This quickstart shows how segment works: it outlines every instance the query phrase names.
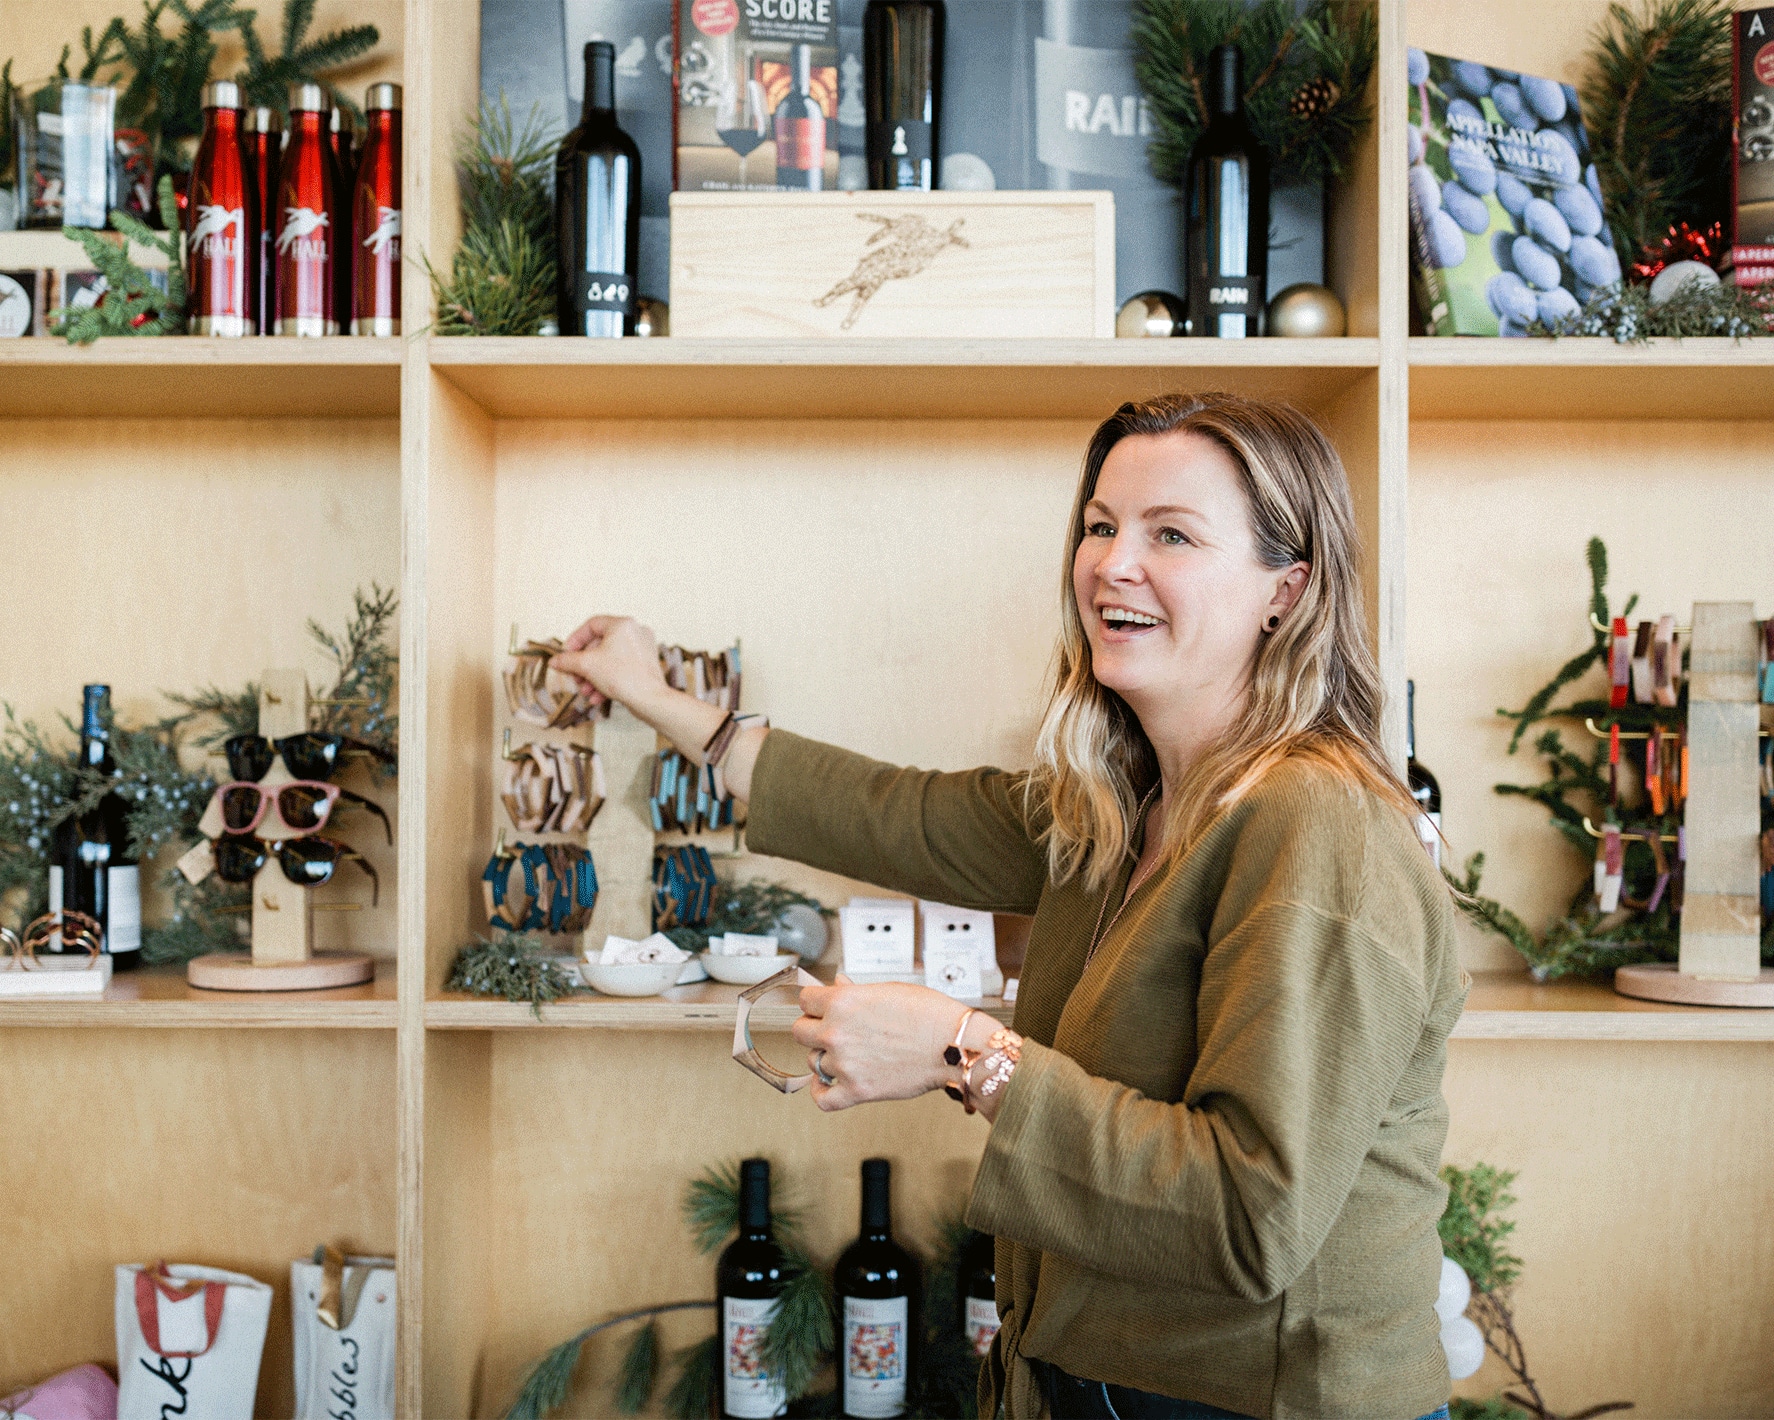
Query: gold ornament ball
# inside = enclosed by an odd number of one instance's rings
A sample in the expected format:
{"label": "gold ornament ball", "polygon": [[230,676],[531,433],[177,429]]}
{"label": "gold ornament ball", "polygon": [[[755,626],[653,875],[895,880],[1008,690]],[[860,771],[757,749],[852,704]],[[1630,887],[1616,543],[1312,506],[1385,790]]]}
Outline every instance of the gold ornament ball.
{"label": "gold ornament ball", "polygon": [[1186,331],[1186,316],[1181,298],[1167,292],[1152,290],[1138,293],[1122,304],[1117,314],[1115,334],[1118,338],[1163,338],[1183,335]]}
{"label": "gold ornament ball", "polygon": [[637,301],[636,337],[663,337],[669,335],[669,306],[666,301],[641,296]]}
{"label": "gold ornament ball", "polygon": [[1300,283],[1284,289],[1270,302],[1267,312],[1267,332],[1270,336],[1300,338],[1340,337],[1346,333],[1346,316],[1343,304],[1334,292],[1325,287],[1308,283]]}

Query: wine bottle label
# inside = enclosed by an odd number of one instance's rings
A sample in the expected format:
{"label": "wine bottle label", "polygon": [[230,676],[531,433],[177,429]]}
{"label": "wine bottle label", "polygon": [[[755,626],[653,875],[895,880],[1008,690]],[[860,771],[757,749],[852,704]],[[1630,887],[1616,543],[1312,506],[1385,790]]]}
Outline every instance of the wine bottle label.
{"label": "wine bottle label", "polygon": [[746,1420],[765,1420],[786,1413],[786,1393],[783,1384],[764,1369],[762,1358],[763,1337],[778,1305],[775,1299],[724,1298],[722,1302],[724,1352],[723,1413]]}
{"label": "wine bottle label", "polygon": [[874,1299],[844,1298],[843,1414],[863,1420],[881,1420],[902,1415],[906,1407],[908,1310],[908,1298]]}
{"label": "wine bottle label", "polygon": [[808,171],[823,167],[825,148],[825,126],[823,119],[779,117],[774,122],[777,170]]}
{"label": "wine bottle label", "polygon": [[986,1355],[1000,1326],[1000,1320],[994,1299],[968,1296],[965,1300],[964,1324],[966,1338],[975,1355],[982,1357]]}
{"label": "wine bottle label", "polygon": [[915,163],[931,158],[931,124],[908,119],[875,121],[869,124],[868,141],[870,155],[882,161]]}
{"label": "wine bottle label", "polygon": [[140,869],[138,865],[112,866],[107,869],[107,919],[104,951],[111,954],[141,950],[141,934]]}
{"label": "wine bottle label", "polygon": [[636,298],[632,277],[624,273],[588,272],[579,276],[579,306],[582,311],[612,312],[628,316],[635,312]]}
{"label": "wine bottle label", "polygon": [[[51,865],[48,871],[47,911],[54,916],[62,911],[64,900],[63,869],[58,865]],[[62,936],[58,927],[51,932],[47,949],[58,954],[63,950]]]}

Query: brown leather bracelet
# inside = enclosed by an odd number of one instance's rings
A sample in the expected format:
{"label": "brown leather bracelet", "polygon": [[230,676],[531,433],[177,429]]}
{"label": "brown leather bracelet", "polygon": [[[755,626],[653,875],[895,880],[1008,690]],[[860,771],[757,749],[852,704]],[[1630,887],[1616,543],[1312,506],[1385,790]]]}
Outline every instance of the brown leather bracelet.
{"label": "brown leather bracelet", "polygon": [[730,710],[702,748],[703,762],[710,767],[717,766],[724,757],[737,735],[739,727],[735,716]]}

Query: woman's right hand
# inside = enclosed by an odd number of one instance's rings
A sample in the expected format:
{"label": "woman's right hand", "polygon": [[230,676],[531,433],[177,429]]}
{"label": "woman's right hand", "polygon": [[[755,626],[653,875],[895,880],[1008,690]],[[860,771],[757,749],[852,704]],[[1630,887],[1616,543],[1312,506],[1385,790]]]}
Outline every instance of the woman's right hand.
{"label": "woman's right hand", "polygon": [[668,690],[660,665],[656,637],[650,629],[630,617],[592,616],[565,639],[563,651],[552,657],[551,667],[576,678],[595,702],[615,701],[648,720],[647,707]]}

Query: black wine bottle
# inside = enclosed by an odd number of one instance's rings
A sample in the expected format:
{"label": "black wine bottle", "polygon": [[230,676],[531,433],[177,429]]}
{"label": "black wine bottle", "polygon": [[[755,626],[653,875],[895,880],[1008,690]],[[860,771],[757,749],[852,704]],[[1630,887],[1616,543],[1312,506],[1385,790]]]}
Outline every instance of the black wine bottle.
{"label": "black wine bottle", "polygon": [[793,49],[793,81],[790,90],[776,109],[774,116],[776,184],[783,189],[823,190],[826,143],[824,113],[819,101],[812,93],[811,46],[799,43]]}
{"label": "black wine bottle", "polygon": [[961,1311],[960,1323],[962,1334],[974,1355],[985,1357],[1000,1326],[995,1289],[995,1241],[990,1235],[974,1232],[962,1252],[960,1277]]}
{"label": "black wine bottle", "polygon": [[1242,61],[1238,46],[1226,43],[1210,52],[1209,120],[1190,157],[1186,185],[1186,304],[1191,335],[1235,338],[1261,335],[1266,297],[1269,212],[1269,160],[1246,118],[1243,105]]}
{"label": "black wine bottle", "polygon": [[1441,794],[1436,776],[1417,760],[1414,726],[1414,680],[1407,681],[1407,770],[1409,789],[1419,807],[1418,834],[1436,867],[1441,867]]}
{"label": "black wine bottle", "polygon": [[944,0],[870,0],[863,18],[867,157],[870,189],[931,189],[935,184],[938,159],[945,19]]}
{"label": "black wine bottle", "polygon": [[720,1256],[716,1276],[723,1358],[720,1415],[738,1420],[758,1420],[786,1413],[786,1395],[781,1381],[767,1374],[762,1363],[762,1343],[784,1281],[784,1257],[773,1236],[769,1197],[770,1173],[768,1160],[753,1158],[742,1162],[739,1234]]}
{"label": "black wine bottle", "polygon": [[616,337],[635,334],[641,203],[641,160],[637,145],[617,122],[614,91],[615,46],[608,41],[591,41],[584,46],[585,100],[581,123],[564,138],[556,159],[557,315],[561,335]]}
{"label": "black wine bottle", "polygon": [[840,1255],[833,1279],[843,1327],[839,1368],[841,1415],[871,1420],[901,1416],[907,1408],[912,1345],[917,1334],[918,1267],[911,1255],[892,1240],[890,1192],[891,1165],[888,1160],[876,1158],[862,1162],[861,1235]]}
{"label": "black wine bottle", "polygon": [[[63,821],[55,833],[50,871],[49,909],[77,911],[95,919],[103,930],[103,950],[112,957],[113,971],[129,970],[140,964],[141,910],[138,860],[129,852],[126,804],[114,789],[107,791],[92,809]],[[110,688],[104,684],[84,686],[80,765],[108,778],[117,773],[110,749]],[[51,941],[51,951],[64,950],[59,932]]]}

